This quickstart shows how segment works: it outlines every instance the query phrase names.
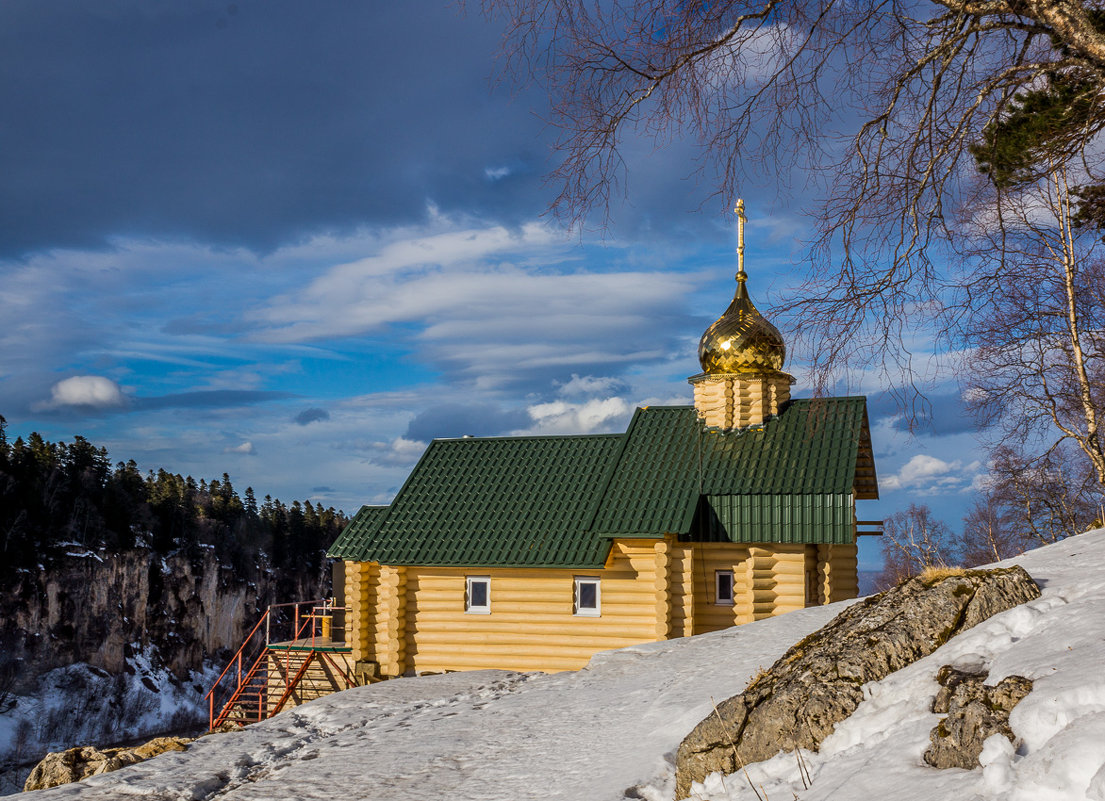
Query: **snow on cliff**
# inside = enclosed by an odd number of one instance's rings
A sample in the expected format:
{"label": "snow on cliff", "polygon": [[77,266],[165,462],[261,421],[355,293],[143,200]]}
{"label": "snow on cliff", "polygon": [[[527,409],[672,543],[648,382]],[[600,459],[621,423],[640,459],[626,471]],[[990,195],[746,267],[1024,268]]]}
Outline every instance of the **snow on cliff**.
{"label": "snow on cliff", "polygon": [[[768,667],[795,641],[824,624],[842,608],[840,604],[798,612],[721,632],[599,654],[580,672],[549,675],[488,671],[396,680],[333,695],[238,732],[202,738],[183,753],[173,753],[79,784],[41,791],[43,798],[117,799],[140,795],[150,799],[370,799],[380,801],[568,799],[584,801],[642,798],[651,801],[673,798],[673,754],[683,736],[711,710],[711,702],[739,693],[759,667]],[[824,742],[820,754],[805,754],[813,784],[804,789],[793,753],[748,767],[749,777],[769,800],[846,798],[852,801],[976,799],[1105,800],[1105,531],[1098,530],[1016,558],[1042,586],[1042,598],[985,621],[912,666],[864,688],[868,700]],[[920,759],[939,717],[929,711],[940,665],[988,667],[991,684],[1012,673],[1035,680],[1034,689],[1012,713],[1011,726],[1022,743],[1016,750],[999,736],[987,741],[982,768],[939,770],[924,765]],[[714,776],[696,790],[710,800],[755,798],[744,775]]]}
{"label": "snow on cliff", "polygon": [[36,691],[26,695],[10,694],[0,699],[0,795],[20,792],[31,767],[48,752],[88,744],[104,746],[146,738],[162,732],[194,731],[207,724],[207,705],[203,695],[218,676],[218,669],[209,665],[205,670],[191,672],[189,681],[180,682],[164,664],[155,646],[132,643],[123,672],[112,674],[83,662],[55,669],[38,677]]}

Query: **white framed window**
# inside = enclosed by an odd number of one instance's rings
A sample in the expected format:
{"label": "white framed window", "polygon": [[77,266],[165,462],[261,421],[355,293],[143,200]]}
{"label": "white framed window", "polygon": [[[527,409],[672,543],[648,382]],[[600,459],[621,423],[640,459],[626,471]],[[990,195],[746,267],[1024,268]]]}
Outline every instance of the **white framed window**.
{"label": "white framed window", "polygon": [[732,570],[717,570],[715,573],[715,605],[724,606],[734,606],[734,574]]}
{"label": "white framed window", "polygon": [[466,580],[465,607],[466,613],[479,614],[491,614],[490,599],[490,577],[484,576],[468,576]]}
{"label": "white framed window", "polygon": [[597,617],[601,615],[600,579],[593,577],[574,577],[574,595],[573,614],[577,616],[588,616]]}

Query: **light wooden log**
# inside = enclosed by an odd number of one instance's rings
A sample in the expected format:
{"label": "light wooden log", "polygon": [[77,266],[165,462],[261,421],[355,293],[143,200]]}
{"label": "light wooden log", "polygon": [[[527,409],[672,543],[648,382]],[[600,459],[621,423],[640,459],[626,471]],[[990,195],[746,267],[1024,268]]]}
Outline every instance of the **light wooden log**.
{"label": "light wooden log", "polygon": [[592,637],[618,636],[628,630],[646,629],[655,622],[651,617],[643,617],[632,620],[606,620],[602,618],[586,618],[579,615],[566,624],[563,620],[543,620],[520,623],[497,623],[470,627],[461,625],[462,621],[447,627],[439,626],[412,630],[412,639],[417,642],[424,638],[482,635],[509,638],[517,634],[538,635],[555,639],[561,637]]}
{"label": "light wooden log", "polygon": [[422,632],[414,636],[413,642],[419,652],[434,648],[467,649],[478,648],[483,651],[485,647],[509,652],[514,649],[540,648],[556,654],[562,648],[593,651],[619,647],[651,639],[651,625],[638,627],[625,627],[618,631],[601,631],[591,630],[574,635],[562,634],[554,637],[544,633],[459,631],[455,632]]}
{"label": "light wooden log", "polygon": [[[453,642],[441,641],[433,644],[444,654],[455,655],[456,660],[461,662],[465,653],[478,653],[481,657],[495,655],[514,657],[590,658],[596,651],[595,647],[587,645],[577,646],[567,643],[549,643],[546,639],[545,643],[509,643],[503,644],[467,642]],[[637,637],[625,637],[620,640],[611,638],[607,644],[610,647],[597,650],[611,650],[653,640]],[[426,642],[419,646],[418,653],[425,658],[434,653]]]}
{"label": "light wooden log", "polygon": [[555,623],[566,627],[579,625],[581,621],[593,620],[604,621],[605,625],[630,625],[654,622],[650,607],[636,606],[620,611],[610,610],[604,602],[600,617],[573,615],[571,607],[520,612],[502,612],[493,610],[490,615],[469,614],[462,612],[416,612],[413,617],[415,628],[422,629],[428,626],[463,626],[477,629],[488,626],[507,625],[522,626],[528,623]]}
{"label": "light wooden log", "polygon": [[[549,603],[566,602],[571,605],[575,586],[571,582],[562,587],[535,589],[531,591],[499,588],[493,581],[491,589],[491,603],[493,608],[502,605],[527,606],[531,603]],[[616,603],[626,602],[631,603],[641,602],[651,597],[653,590],[648,586],[640,586],[641,582],[620,584],[612,584],[604,580],[601,584],[601,596],[604,603],[608,599]],[[417,591],[409,596],[421,608],[427,604],[453,603],[463,607],[465,594],[463,586],[445,591]]]}

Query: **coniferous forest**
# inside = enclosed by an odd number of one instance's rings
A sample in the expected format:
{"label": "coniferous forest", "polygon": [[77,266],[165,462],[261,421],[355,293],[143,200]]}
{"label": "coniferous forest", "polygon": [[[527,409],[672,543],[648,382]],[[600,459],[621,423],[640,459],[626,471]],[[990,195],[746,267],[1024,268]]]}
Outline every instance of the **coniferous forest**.
{"label": "coniferous forest", "polygon": [[157,555],[177,554],[198,557],[203,549],[213,550],[219,562],[243,573],[262,562],[279,574],[295,572],[318,573],[327,548],[348,521],[342,512],[306,501],[286,504],[267,495],[259,502],[250,486],[240,496],[227,473],[210,481],[157,470],[143,474],[133,460],[112,464],[106,450],[77,435],[72,442],[51,443],[36,433],[9,441],[0,415],[0,583],[20,571],[49,569],[53,561],[77,548],[110,553],[147,550]]}

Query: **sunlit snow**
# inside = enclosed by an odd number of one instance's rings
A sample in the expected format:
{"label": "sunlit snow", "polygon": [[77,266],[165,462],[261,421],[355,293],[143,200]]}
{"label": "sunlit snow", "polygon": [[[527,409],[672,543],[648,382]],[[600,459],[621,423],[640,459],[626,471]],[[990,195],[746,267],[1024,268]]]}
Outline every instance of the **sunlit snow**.
{"label": "sunlit snow", "polygon": [[[711,710],[711,702],[740,692],[757,668],[770,666],[793,642],[824,624],[843,608],[839,605],[802,611],[717,633],[598,654],[582,672],[547,675],[489,671],[395,680],[330,696],[240,731],[200,739],[184,753],[171,753],[123,770],[43,792],[49,798],[114,799],[138,795],[153,799],[370,799],[377,801],[568,799],[598,801],[628,798],[672,799],[674,752],[683,736]],[[749,766],[747,775],[713,776],[696,788],[700,799],[754,799],[752,784],[770,801],[845,799],[852,801],[978,799],[1105,800],[1105,534],[1099,530],[1016,558],[1042,586],[1042,598],[985,621],[912,666],[865,688],[866,701],[824,743],[820,753],[804,753],[812,783],[804,788],[794,753]],[[1014,711],[1010,722],[1020,744],[1015,748],[998,735],[987,741],[980,768],[940,770],[925,766],[920,759],[939,717],[929,711],[940,666],[948,663],[989,669],[991,684],[1012,673],[1035,680],[1034,689]]]}

